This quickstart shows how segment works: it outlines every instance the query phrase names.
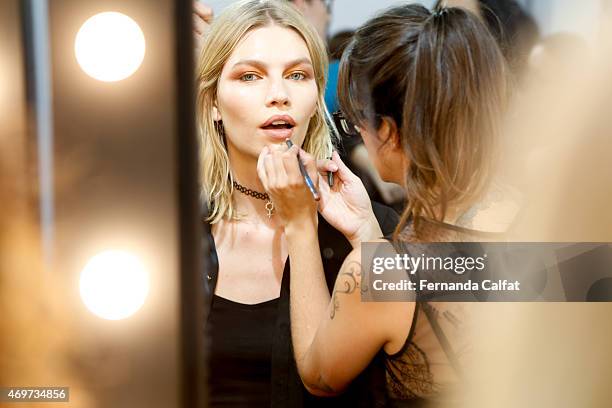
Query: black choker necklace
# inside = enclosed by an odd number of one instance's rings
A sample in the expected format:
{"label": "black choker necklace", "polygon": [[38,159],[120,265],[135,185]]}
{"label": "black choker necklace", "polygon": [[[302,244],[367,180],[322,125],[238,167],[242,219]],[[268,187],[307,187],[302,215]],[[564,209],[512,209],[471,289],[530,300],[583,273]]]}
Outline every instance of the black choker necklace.
{"label": "black choker necklace", "polygon": [[263,193],[252,190],[245,187],[241,185],[234,180],[233,185],[238,191],[246,195],[262,200],[266,201],[265,207],[267,211],[268,218],[272,217],[274,210],[274,205],[267,193]]}

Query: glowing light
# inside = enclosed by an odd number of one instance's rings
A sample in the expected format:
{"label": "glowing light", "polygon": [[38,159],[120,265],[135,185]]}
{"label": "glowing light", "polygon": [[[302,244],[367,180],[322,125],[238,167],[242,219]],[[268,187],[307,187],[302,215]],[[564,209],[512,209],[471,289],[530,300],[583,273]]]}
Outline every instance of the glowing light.
{"label": "glowing light", "polygon": [[95,15],[88,19],[80,28],[75,39],[75,53],[77,61],[85,73],[98,80],[108,82],[118,81],[126,78],[133,74],[140,66],[144,58],[145,52],[145,39],[142,31],[137,23],[129,17],[121,13],[115,12],[104,12]]}
{"label": "glowing light", "polygon": [[143,305],[149,291],[149,278],[144,266],[137,257],[129,253],[120,251],[105,251],[91,258],[82,271],[80,277],[80,295],[86,307],[93,313],[102,318],[110,320],[117,320],[127,318],[136,312]]}

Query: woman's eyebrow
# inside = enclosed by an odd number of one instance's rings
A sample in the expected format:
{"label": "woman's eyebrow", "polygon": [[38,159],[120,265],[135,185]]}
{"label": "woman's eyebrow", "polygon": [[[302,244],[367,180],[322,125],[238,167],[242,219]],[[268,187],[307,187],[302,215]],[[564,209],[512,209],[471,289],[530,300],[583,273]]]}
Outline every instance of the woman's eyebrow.
{"label": "woman's eyebrow", "polygon": [[[234,64],[233,68],[243,65],[253,66],[259,69],[265,70],[267,65],[264,61],[248,59],[246,60],[241,60]],[[295,60],[291,61],[286,64],[286,67],[292,67],[301,64],[312,66],[311,61],[307,58],[300,58]]]}
{"label": "woman's eyebrow", "polygon": [[264,62],[256,60],[240,60],[231,68],[235,68],[242,65],[253,66],[259,69],[265,69],[266,65]]}
{"label": "woman's eyebrow", "polygon": [[312,66],[312,62],[307,58],[301,58],[294,60],[287,63],[286,66],[287,67],[291,67],[302,64]]}

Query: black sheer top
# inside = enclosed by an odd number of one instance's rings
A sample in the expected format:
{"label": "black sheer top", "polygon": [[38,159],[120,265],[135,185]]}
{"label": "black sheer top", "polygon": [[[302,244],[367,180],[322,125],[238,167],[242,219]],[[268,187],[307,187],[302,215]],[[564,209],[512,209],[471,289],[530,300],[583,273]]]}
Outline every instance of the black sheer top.
{"label": "black sheer top", "polygon": [[[387,406],[395,408],[410,408],[430,406],[449,407],[461,406],[457,392],[461,386],[462,370],[470,356],[472,343],[470,328],[471,317],[478,308],[486,308],[487,304],[459,302],[441,302],[417,301],[410,330],[402,349],[392,355],[385,354],[384,363],[388,401]],[[439,222],[422,219],[422,234],[417,238],[412,223],[408,224],[393,244],[399,253],[409,253],[405,245],[426,242],[460,242],[493,241],[500,239],[502,234],[473,230]]]}

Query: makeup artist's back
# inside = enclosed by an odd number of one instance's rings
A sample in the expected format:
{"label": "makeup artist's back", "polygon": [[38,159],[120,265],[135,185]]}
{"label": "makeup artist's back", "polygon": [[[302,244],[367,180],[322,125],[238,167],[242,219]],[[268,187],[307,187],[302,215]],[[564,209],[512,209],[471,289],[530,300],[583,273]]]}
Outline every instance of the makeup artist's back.
{"label": "makeup artist's back", "polygon": [[[248,406],[247,400],[252,402],[254,393],[268,394],[262,397],[261,402],[272,407],[336,407],[341,406],[360,407],[373,406],[382,373],[373,366],[363,373],[343,395],[333,398],[317,398],[309,394],[303,386],[296,369],[291,342],[289,310],[289,259],[280,265],[270,264],[270,256],[285,261],[287,253],[280,243],[280,238],[257,233],[246,240],[237,240],[231,243],[233,256],[224,255],[218,226],[214,227],[214,238],[206,224],[204,231],[210,245],[210,256],[205,256],[209,273],[204,279],[205,285],[206,304],[212,312],[207,319],[206,330],[209,349],[209,391],[213,400],[211,406],[227,404],[237,406]],[[344,236],[319,216],[318,236],[328,287],[331,292],[341,264],[352,248]],[[385,235],[391,234],[399,219],[397,213],[389,207],[373,202],[373,210]],[[259,355],[260,364],[253,363],[258,346],[265,347],[265,340],[259,337],[265,337],[272,345],[271,353],[265,356]],[[252,271],[268,269],[264,275],[273,276],[277,273],[271,270],[281,271],[275,288],[274,278],[253,279]],[[230,279],[229,289],[220,292],[218,286],[220,269],[224,276],[220,281]],[[248,249],[267,239],[269,252],[261,245],[258,254]],[[248,298],[231,297],[233,290],[235,294],[246,294],[249,287],[255,290]],[[231,274],[241,276],[241,271],[245,271],[244,280],[232,279]],[[248,381],[233,382],[239,374]],[[219,395],[231,395],[232,399],[219,400]],[[247,349],[248,353],[236,353],[236,349]],[[249,231],[235,232],[244,237]],[[242,399],[240,394],[246,392],[251,394]],[[219,268],[219,257],[223,265]],[[269,243],[278,240],[276,245]],[[252,367],[245,371],[246,366]]]}

